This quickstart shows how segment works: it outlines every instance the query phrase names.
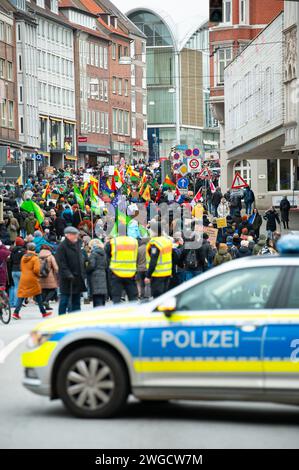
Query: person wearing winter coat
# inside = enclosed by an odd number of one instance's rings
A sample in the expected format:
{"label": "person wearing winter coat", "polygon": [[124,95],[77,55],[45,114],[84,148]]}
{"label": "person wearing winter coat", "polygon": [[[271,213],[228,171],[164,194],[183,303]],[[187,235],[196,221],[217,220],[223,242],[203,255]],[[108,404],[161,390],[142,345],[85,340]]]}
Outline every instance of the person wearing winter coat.
{"label": "person wearing winter coat", "polygon": [[254,246],[252,254],[255,255],[255,256],[259,254],[259,253],[263,248],[266,244],[266,240],[267,240],[265,235],[261,235],[255,246]]}
{"label": "person wearing winter coat", "polygon": [[239,258],[239,251],[236,245],[234,245],[233,241],[233,237],[231,236],[227,236],[226,240],[226,244],[228,247],[228,252],[231,256],[232,259],[236,259]]}
{"label": "person wearing winter coat", "polygon": [[60,292],[59,315],[63,315],[68,311],[69,313],[80,310],[81,306],[81,293],[86,292],[85,277],[85,269],[83,256],[79,239],[79,231],[73,227],[67,227],[64,232],[65,234],[65,239],[58,247],[56,253],[56,259],[59,269],[59,284]]}
{"label": "person wearing winter coat", "polygon": [[251,256],[252,253],[250,249],[249,248],[249,241],[247,240],[243,240],[242,239],[241,244],[239,251],[239,258],[243,258],[249,256]]}
{"label": "person wearing winter coat", "polygon": [[25,224],[24,222],[26,234],[29,235],[33,235],[34,233],[37,222],[37,220],[35,217],[34,212],[30,213],[29,214],[25,219]]}
{"label": "person wearing winter coat", "polygon": [[24,299],[33,297],[37,303],[39,307],[41,313],[44,318],[52,314],[47,312],[43,304],[42,295],[41,296],[42,291],[40,281],[40,261],[37,254],[35,252],[35,245],[32,243],[28,243],[27,248],[27,253],[22,257],[21,262],[21,275],[17,295],[18,297],[14,313],[12,317],[17,320],[21,318],[19,314],[22,306]]}
{"label": "person wearing winter coat", "polygon": [[39,254],[41,250],[43,245],[46,245],[52,248],[53,248],[53,245],[46,240],[41,231],[37,230],[34,232],[34,236],[33,243],[34,243],[36,248],[35,250],[37,254]]}
{"label": "person wearing winter coat", "polygon": [[2,242],[0,242],[0,286],[6,288],[7,284],[8,273],[7,268],[7,260],[10,255],[10,252]]}
{"label": "person wearing winter coat", "polygon": [[277,228],[277,223],[280,224],[280,219],[278,214],[274,207],[271,207],[265,214],[263,218],[267,221],[266,227],[267,233],[267,235],[269,239],[273,239],[273,235]]}
{"label": "person wearing winter coat", "polygon": [[233,260],[232,259],[231,255],[228,252],[228,248],[226,244],[222,243],[220,243],[218,249],[218,251],[214,258],[214,266],[217,266],[229,261]]}
{"label": "person wearing winter coat", "polygon": [[217,217],[217,210],[222,198],[221,188],[220,190],[219,186],[214,193],[213,192],[211,200],[213,208],[213,213],[214,217]]}
{"label": "person wearing winter coat", "polygon": [[21,260],[25,253],[26,253],[25,242],[21,237],[17,237],[15,241],[15,245],[12,249],[8,263],[8,268],[10,273],[10,277],[12,280],[12,284],[9,291],[10,305],[13,308],[15,308],[17,301],[17,293],[20,280],[21,272]]}
{"label": "person wearing winter coat", "polygon": [[11,242],[15,242],[16,239],[20,228],[18,220],[14,217],[12,212],[10,211],[9,210],[7,214],[8,216],[8,220],[7,229],[10,239]]}
{"label": "person wearing winter coat", "polygon": [[136,274],[137,286],[140,300],[141,299],[145,299],[143,298],[148,297],[149,291],[148,287],[145,284],[144,280],[146,276],[147,269],[146,264],[146,251],[147,243],[151,240],[148,238],[143,238],[139,240],[138,254],[137,259],[137,276]]}
{"label": "person wearing winter coat", "polygon": [[262,216],[259,214],[258,209],[254,208],[253,213],[249,219],[250,220],[248,220],[252,227],[252,228],[254,231],[256,239],[258,239],[260,235],[260,229],[262,225],[263,221],[262,220]]}
{"label": "person wearing winter coat", "polygon": [[87,265],[86,270],[90,277],[90,289],[94,307],[104,306],[108,292],[107,283],[107,262],[103,243],[98,239],[92,239],[89,244],[90,254]]}
{"label": "person wearing winter coat", "polygon": [[219,205],[217,209],[217,214],[219,218],[225,218],[230,214],[230,210],[229,205],[225,198],[223,197],[221,200]]}
{"label": "person wearing winter coat", "polygon": [[287,196],[286,196],[281,200],[280,205],[281,221],[282,221],[284,229],[289,229],[289,214],[291,207],[290,203],[287,198]]}
{"label": "person wearing winter coat", "polygon": [[255,197],[254,193],[250,187],[249,186],[245,189],[244,196],[244,201],[247,215],[250,215],[252,211],[252,206],[255,201]]}
{"label": "person wearing winter coat", "polygon": [[43,274],[41,269],[41,275],[40,282],[42,290],[42,296],[44,305],[47,310],[52,310],[49,305],[50,301],[55,299],[58,286],[58,282],[57,278],[58,274],[58,266],[55,257],[53,256],[51,247],[44,243],[41,248],[39,254],[40,264],[46,263],[48,275],[43,277],[42,274]]}

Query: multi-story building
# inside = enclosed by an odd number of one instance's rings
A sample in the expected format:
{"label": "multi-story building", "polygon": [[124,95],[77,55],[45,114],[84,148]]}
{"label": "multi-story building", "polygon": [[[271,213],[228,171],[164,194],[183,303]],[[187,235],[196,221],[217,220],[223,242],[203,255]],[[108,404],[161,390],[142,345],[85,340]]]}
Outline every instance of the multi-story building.
{"label": "multi-story building", "polygon": [[[283,1],[279,0],[273,2],[270,0],[223,0],[223,23],[214,25],[210,25],[210,75],[211,103],[214,115],[220,124],[220,145],[221,167],[221,185],[223,190],[231,186],[234,174],[238,171],[246,181],[251,184],[254,191],[258,193],[257,181],[266,179],[265,168],[266,162],[262,163],[262,160],[257,160],[251,155],[252,160],[247,160],[240,154],[238,158],[229,158],[226,151],[225,128],[225,117],[226,113],[225,109],[224,88],[225,69],[229,64],[283,9]],[[259,48],[259,44],[257,44],[257,51]]]}
{"label": "multi-story building", "polygon": [[18,130],[18,111],[17,98],[16,75],[16,52],[15,23],[14,16],[15,8],[8,1],[4,0],[0,2],[0,164],[2,166],[19,158],[20,146]]}
{"label": "multi-story building", "polygon": [[[193,29],[181,37],[176,26],[168,15],[161,11],[155,11],[144,8],[136,8],[127,13],[128,18],[147,36],[146,50],[147,60],[147,91],[149,155],[151,159],[169,156],[172,147],[181,144],[191,147],[199,147],[204,148],[204,129],[208,119],[206,111],[210,112],[209,107],[205,108],[204,87],[208,94],[208,87],[203,85],[203,77],[209,75],[208,50],[208,29],[206,23]],[[206,140],[209,144],[214,143],[217,150],[218,144],[217,131],[214,136],[208,135]]]}
{"label": "multi-story building", "polygon": [[[31,0],[29,8],[35,16],[37,23],[37,53],[38,101],[39,123],[39,149],[38,154],[41,164],[58,168],[63,167],[67,164],[76,165],[77,156],[76,137],[75,79],[74,68],[74,51],[73,28],[59,11],[58,0]],[[30,65],[36,58],[28,56],[28,48],[25,48],[26,55],[19,54],[22,61],[27,61]]]}
{"label": "multi-story building", "polygon": [[59,5],[60,10],[76,30],[74,38],[76,89],[76,102],[78,133],[78,167],[94,166],[99,162],[108,160],[111,153],[109,131],[109,109],[110,105],[109,94],[109,64],[108,57],[109,37],[97,28],[98,16],[90,11],[78,0],[62,0]]}

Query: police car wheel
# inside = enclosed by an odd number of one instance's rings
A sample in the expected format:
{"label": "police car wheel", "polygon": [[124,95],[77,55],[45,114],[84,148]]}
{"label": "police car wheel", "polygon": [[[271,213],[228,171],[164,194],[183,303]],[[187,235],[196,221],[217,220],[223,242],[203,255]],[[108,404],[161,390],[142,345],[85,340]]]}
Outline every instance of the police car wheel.
{"label": "police car wheel", "polygon": [[58,393],[64,404],[69,411],[77,417],[86,418],[108,418],[118,413],[125,404],[129,393],[129,386],[126,371],[115,354],[101,347],[92,346],[90,347],[83,347],[73,352],[63,361],[58,372],[57,381],[57,385]]}

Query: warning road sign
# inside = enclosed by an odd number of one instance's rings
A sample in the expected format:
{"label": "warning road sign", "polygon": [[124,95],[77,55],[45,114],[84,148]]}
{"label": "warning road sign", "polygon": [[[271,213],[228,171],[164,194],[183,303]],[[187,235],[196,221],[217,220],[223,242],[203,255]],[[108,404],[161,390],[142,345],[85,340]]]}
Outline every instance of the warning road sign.
{"label": "warning road sign", "polygon": [[236,173],[232,184],[232,189],[239,189],[243,188],[248,187],[248,185],[244,179],[243,179],[239,173]]}

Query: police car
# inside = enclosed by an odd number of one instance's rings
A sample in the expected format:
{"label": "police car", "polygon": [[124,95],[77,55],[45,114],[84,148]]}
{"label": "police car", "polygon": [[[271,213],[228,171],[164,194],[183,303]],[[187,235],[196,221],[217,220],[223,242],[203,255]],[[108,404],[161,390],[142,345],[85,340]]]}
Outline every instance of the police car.
{"label": "police car", "polygon": [[[25,370],[24,386],[33,392],[54,399],[61,399],[69,411],[76,416],[88,418],[105,418],[117,414],[125,404],[130,394],[141,400],[234,400],[275,402],[299,405],[299,256],[286,254],[282,256],[251,257],[226,263],[199,276],[156,299],[145,304],[130,304],[96,309],[87,313],[67,315],[44,321],[36,327],[30,336],[27,350],[21,358]],[[282,251],[298,251],[299,237],[287,237],[281,244]]]}

